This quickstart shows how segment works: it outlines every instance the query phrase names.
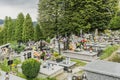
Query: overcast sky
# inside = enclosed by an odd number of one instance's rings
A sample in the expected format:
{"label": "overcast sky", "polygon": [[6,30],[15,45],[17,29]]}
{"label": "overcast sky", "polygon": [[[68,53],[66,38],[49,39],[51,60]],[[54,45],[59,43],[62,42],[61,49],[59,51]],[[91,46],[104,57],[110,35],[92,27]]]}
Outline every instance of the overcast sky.
{"label": "overcast sky", "polygon": [[37,5],[39,0],[0,0],[0,19],[4,19],[6,17],[4,16],[9,16],[14,19],[14,17],[15,19],[20,12],[22,12],[25,16],[28,12],[32,18],[33,21],[37,21],[36,20],[38,14],[37,10],[38,12],[38,6]]}

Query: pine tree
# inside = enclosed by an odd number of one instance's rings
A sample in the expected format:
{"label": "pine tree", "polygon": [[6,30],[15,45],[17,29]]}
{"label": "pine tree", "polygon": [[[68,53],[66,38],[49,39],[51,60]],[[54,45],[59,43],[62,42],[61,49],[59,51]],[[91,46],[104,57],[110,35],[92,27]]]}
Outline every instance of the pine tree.
{"label": "pine tree", "polygon": [[13,22],[10,16],[8,19],[8,23],[7,36],[7,42],[8,42],[12,41],[13,35],[14,37],[13,33],[14,27],[13,26]]}
{"label": "pine tree", "polygon": [[[61,34],[65,34],[65,33],[69,34],[73,33],[76,34],[80,33],[81,28],[84,32],[91,30],[93,30],[92,31],[97,28],[98,29],[102,30],[106,29],[110,21],[115,15],[115,14],[117,11],[118,1],[120,0],[106,0],[108,1],[102,0],[39,0],[39,6],[38,4],[39,11],[38,9],[39,15],[38,20],[39,24],[43,27],[44,31],[44,33],[46,36],[46,37],[54,35],[59,32]],[[45,34],[46,33],[48,34]]]}
{"label": "pine tree", "polygon": [[33,27],[32,20],[29,14],[27,14],[25,20],[23,24],[23,28],[22,37],[23,41],[26,42],[30,40],[33,40],[34,39],[33,34],[34,36],[34,31]]}
{"label": "pine tree", "polygon": [[3,30],[1,29],[3,29],[0,25],[0,45],[4,44],[3,43],[3,33],[2,32]]}
{"label": "pine tree", "polygon": [[18,14],[16,21],[16,25],[15,34],[15,40],[20,41],[22,41],[22,37],[23,27],[24,17],[23,13],[19,13],[21,14]]}
{"label": "pine tree", "polygon": [[34,39],[35,41],[39,41],[43,36],[42,31],[39,25],[40,24],[37,24],[34,29]]}
{"label": "pine tree", "polygon": [[7,15],[5,18],[3,32],[2,30],[3,36],[3,43],[7,43],[7,37],[8,33],[7,35],[8,25],[8,21],[9,19]]}

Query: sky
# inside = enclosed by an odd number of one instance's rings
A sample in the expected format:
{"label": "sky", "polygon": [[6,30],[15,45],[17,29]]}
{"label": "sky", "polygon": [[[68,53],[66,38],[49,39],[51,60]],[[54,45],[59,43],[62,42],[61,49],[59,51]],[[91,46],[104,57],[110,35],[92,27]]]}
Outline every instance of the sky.
{"label": "sky", "polygon": [[13,19],[17,18],[18,15],[21,11],[25,16],[28,12],[29,13],[33,21],[37,21],[38,11],[38,5],[37,5],[39,1],[40,0],[0,0],[0,19],[4,19],[6,17],[4,16],[9,16]]}

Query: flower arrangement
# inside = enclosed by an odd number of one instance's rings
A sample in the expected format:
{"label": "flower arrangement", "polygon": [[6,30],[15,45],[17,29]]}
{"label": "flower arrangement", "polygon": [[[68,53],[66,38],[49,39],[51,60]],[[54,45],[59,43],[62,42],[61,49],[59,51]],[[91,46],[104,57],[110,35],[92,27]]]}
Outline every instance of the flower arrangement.
{"label": "flower arrangement", "polygon": [[50,58],[53,60],[57,62],[61,62],[64,58],[61,54],[60,56],[59,53],[55,52],[54,52],[52,57]]}

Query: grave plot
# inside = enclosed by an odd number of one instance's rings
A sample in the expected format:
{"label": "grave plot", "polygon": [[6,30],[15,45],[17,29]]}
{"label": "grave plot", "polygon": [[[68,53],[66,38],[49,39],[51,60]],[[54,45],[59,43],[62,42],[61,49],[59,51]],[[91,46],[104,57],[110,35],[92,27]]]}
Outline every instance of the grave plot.
{"label": "grave plot", "polygon": [[76,52],[74,51],[64,51],[63,54],[64,56],[77,59],[88,61],[90,61],[98,59],[97,55],[98,53],[97,52],[83,51]]}
{"label": "grave plot", "polygon": [[66,57],[66,59],[60,62],[53,61],[49,60],[48,63],[55,65],[58,65],[64,67],[64,70],[68,70],[66,69],[73,67],[76,63],[77,62],[72,62],[69,57]]}
{"label": "grave plot", "polygon": [[96,43],[92,43],[90,44],[86,44],[87,47],[92,47],[93,49],[93,51],[104,50],[107,46],[109,44],[104,44],[102,43],[103,44],[99,43],[94,44]]}
{"label": "grave plot", "polygon": [[120,55],[120,48],[119,51],[118,49],[116,53],[119,55]]}
{"label": "grave plot", "polygon": [[54,77],[58,75],[63,73],[64,72],[63,67],[60,66],[47,63],[46,65],[41,65],[40,69],[40,73],[46,76],[47,77]]}
{"label": "grave plot", "polygon": [[120,64],[118,63],[111,62],[105,61],[97,60],[95,61],[94,61],[86,65],[84,69],[87,80],[120,80],[120,72],[119,67],[120,69]]}

